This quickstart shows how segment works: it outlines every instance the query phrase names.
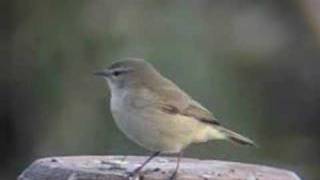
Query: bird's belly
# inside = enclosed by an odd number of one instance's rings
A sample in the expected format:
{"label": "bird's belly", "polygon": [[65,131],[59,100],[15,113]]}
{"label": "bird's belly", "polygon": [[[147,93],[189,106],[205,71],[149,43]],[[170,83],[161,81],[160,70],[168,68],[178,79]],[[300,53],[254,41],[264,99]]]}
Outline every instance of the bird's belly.
{"label": "bird's belly", "polygon": [[180,151],[192,142],[197,141],[206,141],[207,137],[204,125],[193,119],[189,119],[184,116],[176,115],[169,114],[154,110],[152,107],[141,110],[134,110],[123,107],[122,106],[121,110],[113,110],[113,116],[116,123],[119,128],[127,137],[148,150],[165,152],[168,153],[175,153]]}

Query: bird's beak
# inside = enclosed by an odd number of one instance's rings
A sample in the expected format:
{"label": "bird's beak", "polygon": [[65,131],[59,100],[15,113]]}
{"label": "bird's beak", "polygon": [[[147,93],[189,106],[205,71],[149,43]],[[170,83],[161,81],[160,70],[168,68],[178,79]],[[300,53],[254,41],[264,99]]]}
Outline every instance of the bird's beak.
{"label": "bird's beak", "polygon": [[109,70],[100,70],[102,71],[98,71],[94,72],[94,75],[97,76],[108,77],[113,73]]}

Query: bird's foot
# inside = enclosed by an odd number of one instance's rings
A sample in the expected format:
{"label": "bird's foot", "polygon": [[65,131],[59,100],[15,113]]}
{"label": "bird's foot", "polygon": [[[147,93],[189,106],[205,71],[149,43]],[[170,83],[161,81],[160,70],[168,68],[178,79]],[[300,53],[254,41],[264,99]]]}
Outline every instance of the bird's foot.
{"label": "bird's foot", "polygon": [[179,172],[175,171],[173,173],[169,178],[169,180],[176,180],[178,175],[178,173]]}
{"label": "bird's foot", "polygon": [[[159,168],[155,168],[155,169],[144,172],[138,171],[136,170],[132,172],[127,172],[127,179],[132,180],[141,179],[138,177],[142,177],[145,174],[151,172],[156,172],[160,170]],[[168,180],[176,180],[178,175],[178,172],[176,171],[174,172],[173,172],[171,176],[170,176]]]}
{"label": "bird's foot", "polygon": [[137,179],[140,175],[140,173],[131,172],[127,172],[127,177],[126,175],[127,179],[132,180],[133,180]]}
{"label": "bird's foot", "polygon": [[146,170],[142,172],[138,170],[136,170],[132,172],[127,172],[127,177],[128,179],[132,179],[134,180],[138,178],[138,177],[142,177],[144,175],[148,173],[156,172],[160,171],[160,168],[156,168],[152,169]]}

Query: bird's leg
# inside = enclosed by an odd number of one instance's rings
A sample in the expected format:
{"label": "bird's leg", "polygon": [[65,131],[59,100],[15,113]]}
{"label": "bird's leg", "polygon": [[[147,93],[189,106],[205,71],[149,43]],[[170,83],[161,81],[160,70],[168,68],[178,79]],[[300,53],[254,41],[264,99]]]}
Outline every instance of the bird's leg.
{"label": "bird's leg", "polygon": [[144,161],[142,165],[137,168],[132,172],[129,174],[129,177],[135,177],[139,174],[143,167],[147,164],[154,158],[160,154],[160,151],[154,153],[145,161]]}
{"label": "bird's leg", "polygon": [[181,159],[183,155],[183,152],[182,151],[178,153],[177,162],[176,167],[173,173],[170,177],[169,180],[173,180],[176,179],[179,169]]}

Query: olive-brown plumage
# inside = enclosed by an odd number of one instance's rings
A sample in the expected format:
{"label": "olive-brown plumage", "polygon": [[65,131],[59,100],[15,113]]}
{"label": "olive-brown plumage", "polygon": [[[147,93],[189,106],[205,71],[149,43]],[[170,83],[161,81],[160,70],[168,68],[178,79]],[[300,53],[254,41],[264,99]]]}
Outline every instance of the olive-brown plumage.
{"label": "olive-brown plumage", "polygon": [[106,79],[111,90],[111,97],[110,104],[113,117],[117,125],[120,129],[127,137],[143,147],[153,152],[170,153],[180,153],[184,148],[193,143],[205,142],[209,140],[229,140],[240,144],[249,145],[254,145],[253,141],[239,134],[225,128],[221,124],[206,108],[192,98],[171,81],[163,76],[149,63],[140,59],[129,58],[125,60],[115,62],[108,68],[95,74],[102,76]]}

